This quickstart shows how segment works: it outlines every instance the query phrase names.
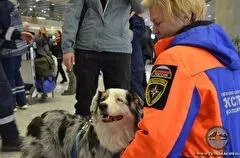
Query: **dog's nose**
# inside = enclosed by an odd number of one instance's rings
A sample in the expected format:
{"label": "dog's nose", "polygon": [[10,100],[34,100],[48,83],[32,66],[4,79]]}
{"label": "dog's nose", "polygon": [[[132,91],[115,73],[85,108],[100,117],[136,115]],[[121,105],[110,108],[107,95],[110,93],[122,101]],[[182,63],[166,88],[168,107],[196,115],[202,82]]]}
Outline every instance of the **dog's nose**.
{"label": "dog's nose", "polygon": [[99,109],[102,111],[106,110],[108,106],[106,103],[100,103],[99,105]]}

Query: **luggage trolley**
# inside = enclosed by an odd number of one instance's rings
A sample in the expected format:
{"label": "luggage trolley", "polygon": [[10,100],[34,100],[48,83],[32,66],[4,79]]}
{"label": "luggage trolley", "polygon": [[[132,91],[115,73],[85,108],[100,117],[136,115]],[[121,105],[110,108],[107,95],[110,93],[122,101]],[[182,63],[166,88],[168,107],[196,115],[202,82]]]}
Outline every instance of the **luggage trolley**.
{"label": "luggage trolley", "polygon": [[[29,105],[31,105],[35,104],[39,101],[38,96],[41,96],[39,95],[44,94],[43,91],[40,90],[38,82],[36,80],[35,61],[34,63],[35,58],[34,49],[36,44],[34,42],[33,44],[30,48],[30,60],[32,79],[31,78],[32,82],[32,86],[28,88],[25,89],[29,89],[29,92],[27,97],[27,101]],[[54,91],[56,84],[56,82],[54,87],[51,87],[52,91],[51,90],[52,96],[53,99],[55,96]],[[53,73],[52,79],[54,80],[55,83],[55,77]],[[54,58],[55,64],[57,64],[55,59]]]}

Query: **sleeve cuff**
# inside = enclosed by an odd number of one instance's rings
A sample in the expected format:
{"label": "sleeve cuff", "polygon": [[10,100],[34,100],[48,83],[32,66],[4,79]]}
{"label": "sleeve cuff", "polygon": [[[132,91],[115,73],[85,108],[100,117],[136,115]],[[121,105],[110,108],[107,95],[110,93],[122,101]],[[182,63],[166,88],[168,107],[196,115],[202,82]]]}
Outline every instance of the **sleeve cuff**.
{"label": "sleeve cuff", "polygon": [[74,52],[74,49],[72,48],[67,48],[63,49],[63,54],[65,54],[70,52]]}

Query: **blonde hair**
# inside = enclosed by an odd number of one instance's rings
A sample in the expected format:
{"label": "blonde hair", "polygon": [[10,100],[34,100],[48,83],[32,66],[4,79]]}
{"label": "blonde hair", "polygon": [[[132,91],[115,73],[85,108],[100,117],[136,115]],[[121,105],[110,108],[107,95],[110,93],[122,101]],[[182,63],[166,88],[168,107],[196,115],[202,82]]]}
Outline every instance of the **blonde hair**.
{"label": "blonde hair", "polygon": [[30,24],[26,21],[22,22],[23,27],[27,27],[28,26],[29,28]]}
{"label": "blonde hair", "polygon": [[191,22],[192,21],[202,20],[204,18],[206,9],[206,5],[205,0],[143,0],[142,3],[143,6],[148,9],[155,5],[159,5],[164,11],[164,18],[169,19],[178,18],[183,16],[187,16],[191,18]]}

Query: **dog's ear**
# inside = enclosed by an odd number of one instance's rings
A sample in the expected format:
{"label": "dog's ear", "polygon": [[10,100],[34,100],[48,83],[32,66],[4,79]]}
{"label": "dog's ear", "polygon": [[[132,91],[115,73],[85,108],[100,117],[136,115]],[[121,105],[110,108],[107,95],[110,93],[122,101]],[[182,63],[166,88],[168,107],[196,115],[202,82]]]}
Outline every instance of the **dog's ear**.
{"label": "dog's ear", "polygon": [[97,90],[97,91],[94,97],[93,98],[91,105],[91,109],[90,107],[91,113],[95,113],[97,110],[98,106],[100,102],[100,100],[104,91]]}
{"label": "dog's ear", "polygon": [[136,114],[138,119],[137,122],[142,118],[143,110],[143,106],[144,102],[134,91],[130,90],[128,94],[128,99],[127,99],[129,102],[131,106],[131,110]]}
{"label": "dog's ear", "polygon": [[132,102],[133,102],[137,105],[135,106],[138,106],[138,108],[143,109],[144,102],[137,93],[131,90],[128,92],[131,94]]}
{"label": "dog's ear", "polygon": [[41,128],[43,125],[43,118],[38,116],[34,118],[30,123],[27,128],[27,136],[31,135],[32,136],[37,138],[40,139]]}

